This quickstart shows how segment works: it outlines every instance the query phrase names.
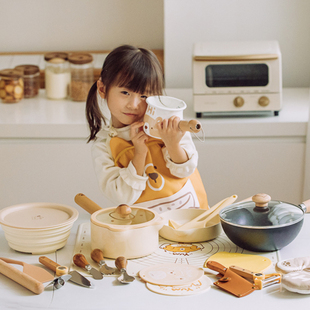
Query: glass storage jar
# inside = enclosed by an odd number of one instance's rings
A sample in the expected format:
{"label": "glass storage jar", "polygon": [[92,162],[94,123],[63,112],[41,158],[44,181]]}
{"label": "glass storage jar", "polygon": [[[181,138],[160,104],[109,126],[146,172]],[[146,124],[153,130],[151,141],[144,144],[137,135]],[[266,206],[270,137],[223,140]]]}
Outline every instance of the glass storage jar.
{"label": "glass storage jar", "polygon": [[68,54],[63,52],[54,52],[52,53],[48,53],[44,55],[45,63],[45,86],[46,94],[47,98],[52,99],[63,99],[67,98],[68,94],[68,89],[70,81],[70,72],[68,60]]}
{"label": "glass storage jar", "polygon": [[94,82],[93,58],[91,54],[83,53],[71,53],[68,58],[71,75],[71,80],[69,89],[69,93],[71,100],[76,101],[86,101],[89,91]]}
{"label": "glass storage jar", "polygon": [[24,88],[23,75],[19,70],[11,69],[5,69],[0,71],[0,97],[2,102],[5,103],[16,103],[20,101],[23,97],[24,93]]}
{"label": "glass storage jar", "polygon": [[38,66],[34,65],[29,65],[25,64],[27,65],[20,65],[15,67],[16,70],[20,70],[21,71],[23,75],[24,85],[24,98],[31,98],[37,96],[39,92],[40,86],[40,70]]}

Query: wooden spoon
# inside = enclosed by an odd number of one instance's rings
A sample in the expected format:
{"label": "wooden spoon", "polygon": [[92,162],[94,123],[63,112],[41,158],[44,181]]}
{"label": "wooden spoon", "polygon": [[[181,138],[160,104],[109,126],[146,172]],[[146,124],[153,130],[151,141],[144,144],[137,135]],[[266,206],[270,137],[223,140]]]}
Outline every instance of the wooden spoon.
{"label": "wooden spoon", "polygon": [[213,219],[214,217],[218,216],[219,212],[225,207],[235,202],[235,201],[238,197],[237,195],[233,195],[221,201],[214,206],[208,210],[207,210],[195,218],[177,228],[177,230],[187,230],[195,228],[202,228],[206,226],[206,223]]}

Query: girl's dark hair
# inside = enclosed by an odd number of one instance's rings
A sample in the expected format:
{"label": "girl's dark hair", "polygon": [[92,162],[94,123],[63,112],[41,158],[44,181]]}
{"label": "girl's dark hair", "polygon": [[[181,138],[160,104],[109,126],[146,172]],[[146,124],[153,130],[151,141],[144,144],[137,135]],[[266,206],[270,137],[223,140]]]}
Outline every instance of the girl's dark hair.
{"label": "girl's dark hair", "polygon": [[[112,86],[124,87],[127,88],[131,91],[143,94],[148,93],[154,95],[161,95],[164,87],[164,80],[162,68],[155,54],[147,49],[139,48],[129,45],[122,45],[109,53],[104,62],[100,76],[105,88],[106,95]],[[88,142],[96,139],[96,134],[100,131],[103,121],[105,125],[106,122],[102,114],[97,101],[97,80],[92,86],[89,92],[86,103],[86,115],[90,131]]]}

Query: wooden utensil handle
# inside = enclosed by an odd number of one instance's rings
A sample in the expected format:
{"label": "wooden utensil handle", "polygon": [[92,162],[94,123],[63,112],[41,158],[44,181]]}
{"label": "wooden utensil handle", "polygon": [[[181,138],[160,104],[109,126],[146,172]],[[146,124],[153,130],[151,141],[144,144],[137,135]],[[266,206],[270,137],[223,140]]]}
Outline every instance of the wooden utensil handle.
{"label": "wooden utensil handle", "polygon": [[9,264],[0,259],[0,273],[1,273],[7,277],[18,283],[31,291],[36,294],[40,294],[44,291],[44,287],[43,283],[40,282],[30,276],[15,268]]}
{"label": "wooden utensil handle", "polygon": [[91,257],[94,261],[98,263],[103,260],[104,260],[103,252],[99,249],[94,249],[91,253]]}
{"label": "wooden utensil handle", "polygon": [[306,208],[305,212],[308,213],[310,213],[310,199],[307,200],[302,203],[305,207]]}
{"label": "wooden utensil handle", "polygon": [[51,270],[55,272],[56,272],[56,268],[60,266],[61,265],[57,263],[48,258],[49,257],[44,256],[40,256],[39,258],[39,262]]}
{"label": "wooden utensil handle", "polygon": [[88,265],[89,265],[89,264],[86,258],[83,254],[75,254],[73,258],[73,261],[75,265],[79,267],[84,268]]}
{"label": "wooden utensil handle", "polygon": [[214,261],[207,261],[207,267],[212,270],[216,271],[222,274],[224,274],[227,269],[226,267],[219,263]]}
{"label": "wooden utensil handle", "polygon": [[25,264],[21,261],[17,261],[9,258],[6,258],[0,257],[0,259],[7,263],[22,265]]}
{"label": "wooden utensil handle", "polygon": [[180,130],[185,131],[187,131],[197,133],[202,129],[202,127],[201,123],[197,120],[194,119],[189,121],[183,120],[181,120],[178,125]]}
{"label": "wooden utensil handle", "polygon": [[76,195],[74,200],[75,200],[76,203],[86,211],[90,213],[91,214],[99,210],[102,210],[102,208],[86,196],[84,194],[80,193]]}
{"label": "wooden utensil handle", "polygon": [[115,265],[119,270],[124,269],[126,268],[127,264],[128,263],[126,258],[122,256],[118,257],[115,261]]}
{"label": "wooden utensil handle", "polygon": [[249,270],[233,265],[234,266],[230,266],[229,269],[241,276],[245,278],[250,280],[254,280],[255,274],[255,273]]}

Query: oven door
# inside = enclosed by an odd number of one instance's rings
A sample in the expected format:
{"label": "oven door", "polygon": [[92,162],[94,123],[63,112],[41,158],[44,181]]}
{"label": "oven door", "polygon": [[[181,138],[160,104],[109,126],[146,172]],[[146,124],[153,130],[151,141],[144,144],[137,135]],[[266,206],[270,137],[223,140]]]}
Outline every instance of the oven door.
{"label": "oven door", "polygon": [[280,58],[275,59],[263,60],[241,61],[209,61],[193,60],[193,90],[194,94],[241,93],[251,93],[255,92],[272,93],[276,93],[280,92],[282,86]]}

